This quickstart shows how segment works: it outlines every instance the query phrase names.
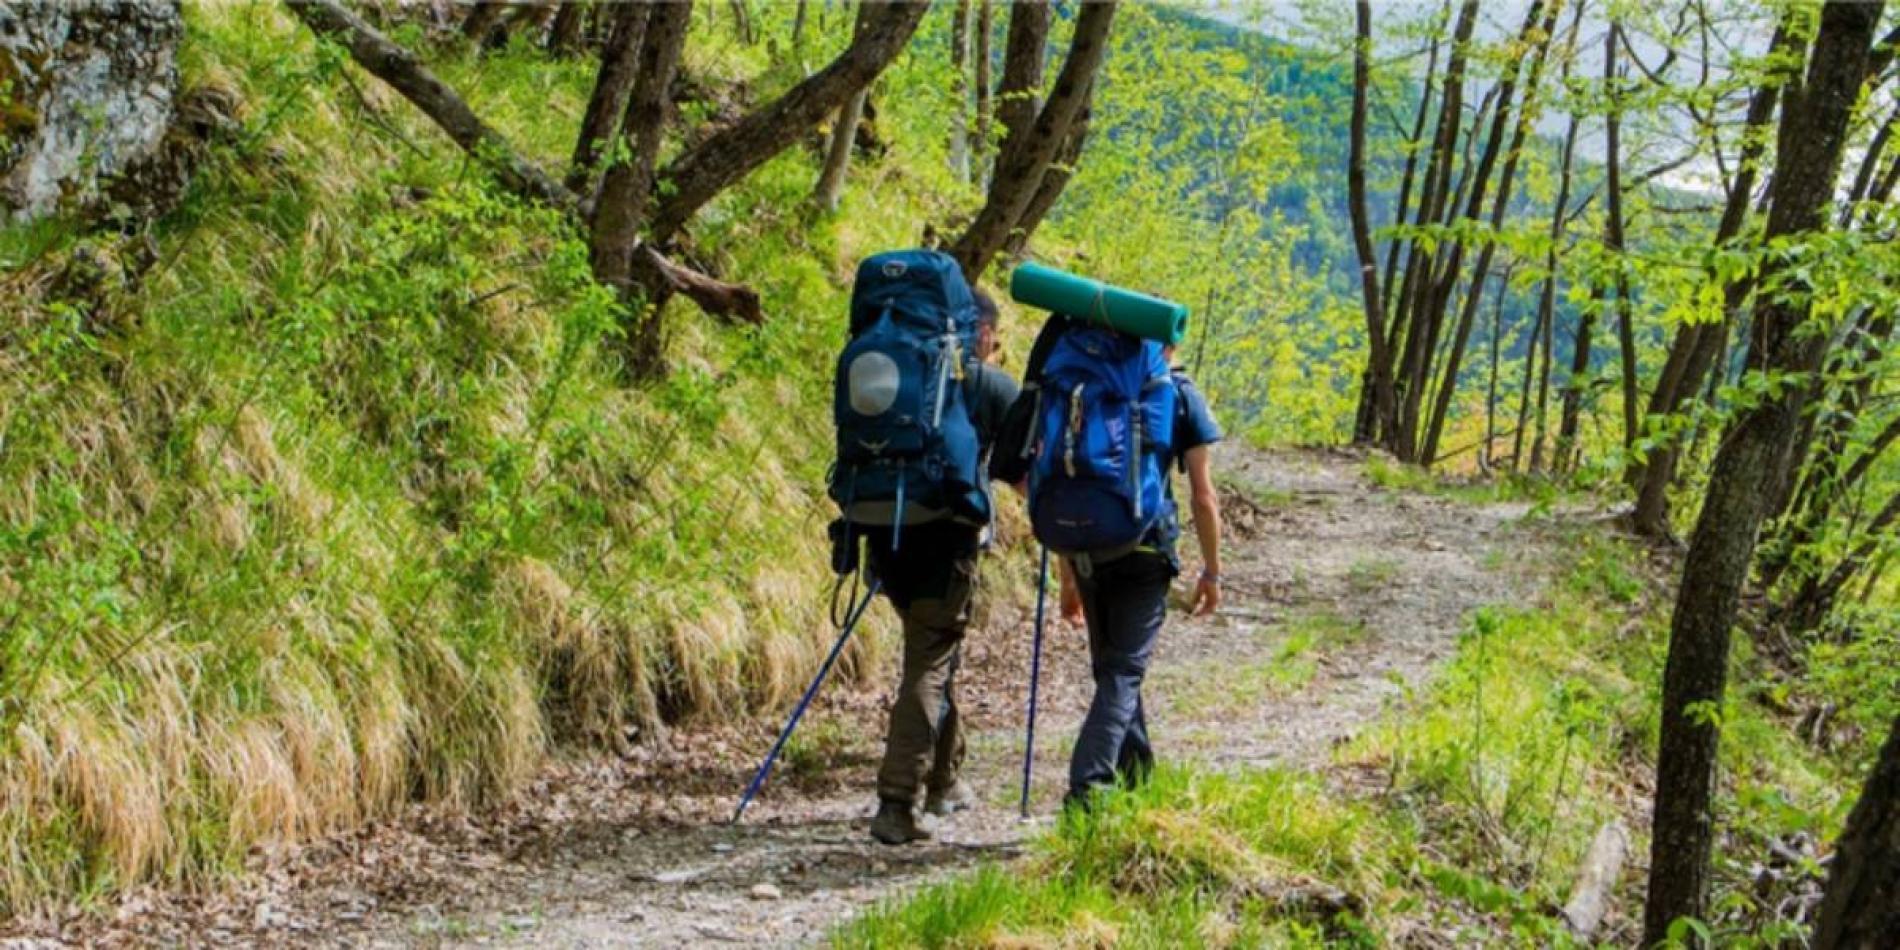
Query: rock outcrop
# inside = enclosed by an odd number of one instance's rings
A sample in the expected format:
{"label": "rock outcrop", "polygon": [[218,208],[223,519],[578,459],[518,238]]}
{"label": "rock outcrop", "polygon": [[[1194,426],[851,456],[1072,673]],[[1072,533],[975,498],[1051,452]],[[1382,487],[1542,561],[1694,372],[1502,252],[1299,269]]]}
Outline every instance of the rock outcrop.
{"label": "rock outcrop", "polygon": [[101,183],[155,155],[171,124],[178,87],[177,50],[184,28],[178,0],[8,0],[0,5],[0,210],[13,221],[40,217],[64,206],[91,205],[100,195]]}

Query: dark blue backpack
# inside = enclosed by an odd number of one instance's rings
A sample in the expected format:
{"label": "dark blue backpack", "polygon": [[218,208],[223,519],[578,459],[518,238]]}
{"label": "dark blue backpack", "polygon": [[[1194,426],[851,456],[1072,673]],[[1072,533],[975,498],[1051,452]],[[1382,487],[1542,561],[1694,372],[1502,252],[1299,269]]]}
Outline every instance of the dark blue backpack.
{"label": "dark blue backpack", "polygon": [[1078,326],[1065,331],[1052,348],[1041,374],[1038,444],[1030,476],[1030,514],[1035,537],[1057,554],[1103,560],[1133,551],[1170,506],[1161,458],[1172,437],[1176,393],[1160,344],[1098,326]]}
{"label": "dark blue backpack", "polygon": [[836,371],[834,413],[838,438],[837,459],[830,478],[830,495],[840,506],[845,521],[859,525],[898,526],[953,518],[979,525],[989,520],[989,501],[983,489],[978,437],[969,413],[964,384],[975,358],[976,309],[972,293],[955,259],[936,251],[915,250],[884,253],[868,258],[859,265],[851,302],[850,337],[839,358]]}

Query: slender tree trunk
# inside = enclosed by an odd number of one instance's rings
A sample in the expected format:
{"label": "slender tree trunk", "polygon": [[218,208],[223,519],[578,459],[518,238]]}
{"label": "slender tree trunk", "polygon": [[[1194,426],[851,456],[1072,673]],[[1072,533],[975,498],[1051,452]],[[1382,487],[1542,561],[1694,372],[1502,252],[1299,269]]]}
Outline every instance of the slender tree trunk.
{"label": "slender tree trunk", "polygon": [[561,4],[550,29],[547,47],[550,53],[557,56],[570,56],[578,52],[588,13],[588,4],[579,0],[568,0]]}
{"label": "slender tree trunk", "polygon": [[756,42],[756,35],[753,28],[750,9],[744,0],[730,0],[730,5],[733,13],[735,36],[742,44],[751,45]]}
{"label": "slender tree trunk", "polygon": [[[1665,669],[1644,945],[1664,940],[1673,921],[1685,917],[1707,918],[1720,709],[1724,700],[1731,631],[1760,528],[1765,498],[1801,412],[1802,386],[1767,397],[1738,414],[1717,451],[1704,504],[1690,546],[1674,615]],[[1848,123],[1865,74],[1870,44],[1882,13],[1881,2],[1830,2],[1823,7],[1802,91],[1782,116],[1765,242],[1819,230],[1841,166]],[[1751,368],[1764,373],[1811,372],[1819,366],[1816,341],[1796,333],[1808,314],[1805,304],[1783,287],[1785,263],[1771,256],[1763,265],[1763,283],[1778,290],[1758,297],[1750,356]]]}
{"label": "slender tree trunk", "polygon": [[500,23],[502,17],[507,11],[509,4],[498,0],[484,0],[473,5],[464,19],[461,27],[464,37],[479,48],[484,44]]}
{"label": "slender tree trunk", "polygon": [[704,140],[671,162],[659,178],[668,184],[651,220],[650,235],[661,243],[671,238],[698,210],[724,189],[792,144],[861,89],[869,85],[906,46],[928,9],[927,4],[864,0],[859,7],[865,26],[831,64],[811,75],[778,98]]}
{"label": "slender tree trunk", "polygon": [[603,143],[611,138],[627,109],[639,63],[643,36],[652,6],[645,3],[627,3],[615,8],[612,28],[601,56],[596,81],[582,120],[565,185],[577,193],[586,194]]}
{"label": "slender tree trunk", "polygon": [[791,37],[791,46],[795,56],[802,56],[804,49],[804,33],[807,20],[809,0],[797,0]]}
{"label": "slender tree trunk", "polygon": [[[1652,420],[1675,414],[1694,396],[1726,346],[1723,327],[1731,324],[1744,303],[1749,283],[1735,280],[1724,288],[1723,324],[1719,326],[1693,325],[1679,330],[1649,403],[1647,415]],[[1752,93],[1746,115],[1736,176],[1729,189],[1714,241],[1719,248],[1734,240],[1745,225],[1765,147],[1764,131],[1774,115],[1783,80],[1772,76]],[[1680,438],[1666,438],[1643,464],[1632,522],[1637,533],[1653,538],[1669,535],[1668,488],[1673,483],[1680,454]],[[1786,22],[1779,24],[1770,44],[1770,55],[1793,54],[1794,33]]]}
{"label": "slender tree trunk", "polygon": [[[1416,405],[1425,382],[1423,361],[1426,345],[1429,300],[1435,289],[1436,260],[1422,239],[1413,239],[1408,255],[1405,287],[1400,296],[1400,308],[1393,317],[1391,331],[1395,340],[1403,334],[1404,346],[1395,366],[1399,421],[1394,431],[1385,434],[1386,447],[1402,461],[1417,462],[1416,427],[1407,418],[1406,405]],[[1448,201],[1463,103],[1463,88],[1470,41],[1477,17],[1477,0],[1463,0],[1452,40],[1438,122],[1423,181],[1416,222],[1421,225],[1437,223],[1454,202]]]}
{"label": "slender tree trunk", "polygon": [[1610,287],[1615,293],[1620,357],[1624,448],[1628,450],[1634,446],[1639,423],[1639,381],[1637,377],[1637,346],[1622,256],[1625,245],[1620,141],[1622,98],[1617,52],[1622,43],[1621,21],[1612,17],[1605,45],[1604,88],[1609,107],[1606,117],[1606,212],[1604,242],[1605,250],[1611,255],[1616,275]]}
{"label": "slender tree trunk", "polygon": [[972,166],[968,127],[969,92],[967,84],[967,63],[969,48],[969,31],[971,12],[971,0],[958,0],[953,12],[951,29],[952,93],[955,106],[950,116],[949,151],[952,173],[961,181],[969,181]]}
{"label": "slender tree trunk", "polygon": [[1051,22],[1051,13],[1047,0],[1021,0],[1012,4],[1007,33],[1004,66],[1000,84],[996,92],[995,117],[1005,132],[995,164],[1000,167],[1009,152],[1022,146],[1040,110],[1039,97],[1043,78],[1045,50]]}
{"label": "slender tree trunk", "polygon": [[1369,0],[1357,0],[1353,76],[1354,93],[1350,124],[1348,187],[1352,234],[1359,263],[1362,301],[1369,351],[1366,379],[1371,396],[1370,424],[1360,426],[1355,433],[1355,442],[1369,441],[1375,431],[1394,426],[1396,395],[1393,384],[1392,359],[1386,344],[1386,320],[1367,205],[1366,186],[1366,126],[1370,79],[1371,15]]}
{"label": "slender tree trunk", "polygon": [[1023,259],[1030,239],[1055,204],[1073,176],[1082,156],[1090,131],[1092,112],[1092,91],[1085,99],[1082,109],[1073,122],[1058,153],[1044,171],[1035,193],[1006,240],[1003,254],[1006,259],[1014,261]]}
{"label": "slender tree trunk", "polygon": [[691,3],[654,4],[642,36],[620,135],[623,157],[604,172],[589,248],[597,281],[625,290],[632,275],[634,252],[650,207],[659,151],[662,143],[668,94],[684,45],[692,14]]}
{"label": "slender tree trunk", "polygon": [[991,38],[993,30],[993,13],[992,0],[977,0],[977,18],[975,31],[974,64],[975,119],[971,132],[968,150],[970,166],[973,175],[978,175],[985,164],[989,143],[992,108],[991,71]]}
{"label": "slender tree trunk", "polygon": [[[1548,245],[1532,336],[1527,346],[1523,396],[1520,401],[1516,436],[1513,452],[1513,469],[1536,473],[1542,466],[1553,345],[1556,293],[1559,270],[1558,250],[1563,241],[1570,212],[1571,171],[1581,118],[1574,110],[1570,116],[1559,153],[1558,190],[1548,231]],[[1559,65],[1559,86],[1567,87],[1586,2],[1579,0],[1574,7],[1564,55]],[[1536,382],[1536,413],[1534,421],[1529,417],[1533,371],[1541,365]],[[1527,431],[1532,432],[1529,459],[1525,457],[1523,445]]]}
{"label": "slender tree trunk", "polygon": [[[1552,3],[1534,35],[1532,31],[1540,4],[1533,2],[1521,38],[1535,43],[1524,86],[1524,95],[1500,175],[1489,229],[1494,235],[1502,230],[1509,207],[1516,170],[1525,140],[1537,116],[1536,98],[1559,11],[1558,4]],[[1421,462],[1433,464],[1457,384],[1463,357],[1476,317],[1496,247],[1495,238],[1484,239],[1445,363],[1436,400],[1428,422]],[[1514,76],[1508,77],[1502,89],[1487,155],[1492,158],[1508,111]],[[1471,206],[1472,213],[1481,209],[1483,183],[1481,175]]]}
{"label": "slender tree trunk", "polygon": [[1837,844],[1811,946],[1812,950],[1870,950],[1900,946],[1900,717],[1896,719]]}
{"label": "slender tree trunk", "polygon": [[1896,492],[1862,530],[1863,537],[1826,575],[1816,574],[1804,578],[1796,593],[1781,609],[1791,633],[1806,633],[1819,627],[1833,609],[1841,593],[1878,553],[1883,536],[1900,520],[1900,492]]}
{"label": "slender tree trunk", "polygon": [[1504,308],[1507,301],[1512,268],[1507,268],[1504,276],[1500,281],[1500,289],[1495,301],[1493,319],[1490,336],[1490,351],[1483,449],[1480,455],[1480,466],[1483,471],[1490,471],[1494,465],[1494,446],[1497,438],[1496,421],[1499,398],[1499,381],[1501,365],[1501,340],[1504,330]]}
{"label": "slender tree trunk", "polygon": [[977,279],[1007,242],[1033,200],[1044,173],[1057,154],[1086,101],[1095,74],[1106,53],[1108,37],[1117,5],[1112,1],[1084,4],[1077,18],[1070,49],[1050,96],[1025,134],[1016,137],[1016,144],[1007,143],[999,159],[986,203],[975,220],[953,246],[951,252],[972,280]]}
{"label": "slender tree trunk", "polygon": [[868,87],[858,91],[841,107],[830,138],[826,158],[815,191],[814,202],[823,212],[832,213],[838,209],[855,142],[857,128],[860,123],[869,91]]}

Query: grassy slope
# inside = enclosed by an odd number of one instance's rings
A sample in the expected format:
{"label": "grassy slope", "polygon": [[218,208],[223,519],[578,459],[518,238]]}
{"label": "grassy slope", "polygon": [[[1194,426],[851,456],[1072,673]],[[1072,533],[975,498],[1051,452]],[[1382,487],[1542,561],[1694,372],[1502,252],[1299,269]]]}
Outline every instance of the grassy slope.
{"label": "grassy slope", "polygon": [[[802,210],[817,156],[794,148],[712,207],[697,230],[702,252],[765,293],[771,320],[758,332],[717,328],[682,303],[673,311],[675,373],[663,384],[630,390],[616,374],[613,303],[586,279],[584,248],[563,222],[495,195],[411,107],[360,74],[346,77],[275,4],[192,7],[186,75],[242,92],[245,133],[219,148],[182,208],[153,233],[160,264],[135,285],[111,277],[126,251],[105,240],[87,244],[108,276],[100,295],[63,295],[55,278],[76,255],[71,238],[48,226],[6,234],[5,254],[30,263],[8,280],[0,336],[0,628],[7,629],[0,759],[0,912],[153,878],[190,879],[231,866],[253,845],[347,826],[413,797],[473,803],[511,787],[558,741],[608,745],[685,718],[727,715],[787,702],[827,644],[822,483],[829,445],[828,377],[852,261],[868,251],[906,244],[972,194],[946,180],[932,102],[894,97],[879,121],[915,160],[859,166],[843,215],[817,222]],[[449,50],[431,58],[478,111],[555,168],[565,158],[593,69],[511,49],[476,62]],[[789,84],[795,71],[767,69],[765,48],[736,46],[726,22],[696,24],[687,67],[715,90],[747,76],[756,102]],[[924,57],[906,57],[887,81],[913,88],[934,84]],[[807,55],[815,63],[842,45],[848,23],[834,15]]]}
{"label": "grassy slope", "polygon": [[[1163,769],[1154,784],[1085,818],[1070,816],[1036,845],[1026,865],[990,869],[890,903],[835,933],[842,946],[1049,946],[1106,943],[1145,947],[1381,944],[1420,930],[1459,943],[1502,941],[1526,946],[1567,942],[1556,912],[1566,898],[1577,863],[1601,824],[1620,815],[1637,833],[1631,862],[1641,864],[1649,753],[1654,746],[1655,696],[1667,619],[1660,589],[1631,570],[1641,553],[1580,528],[1541,603],[1476,611],[1456,656],[1427,690],[1340,750],[1328,776],[1263,769],[1220,775],[1180,766]],[[1852,786],[1842,765],[1803,746],[1743,688],[1727,708],[1726,765],[1731,792],[1718,899],[1726,941],[1774,940],[1762,905],[1785,892],[1756,893],[1747,862],[1768,840],[1800,833],[1825,841],[1844,818],[1841,790]],[[1287,897],[1317,883],[1354,895],[1364,911],[1337,917]],[[1626,869],[1618,901],[1627,910],[1639,900],[1636,875]],[[1762,671],[1743,657],[1737,682],[1760,683]],[[1374,478],[1399,478],[1375,463]]]}

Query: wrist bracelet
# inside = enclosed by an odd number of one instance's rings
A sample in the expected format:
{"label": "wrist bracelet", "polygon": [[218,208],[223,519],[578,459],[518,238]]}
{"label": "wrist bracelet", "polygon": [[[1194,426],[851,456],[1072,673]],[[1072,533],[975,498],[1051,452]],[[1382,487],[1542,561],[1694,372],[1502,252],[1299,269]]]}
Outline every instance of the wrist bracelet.
{"label": "wrist bracelet", "polygon": [[1203,570],[1200,575],[1202,581],[1211,581],[1217,584],[1221,581],[1221,573],[1205,570]]}

